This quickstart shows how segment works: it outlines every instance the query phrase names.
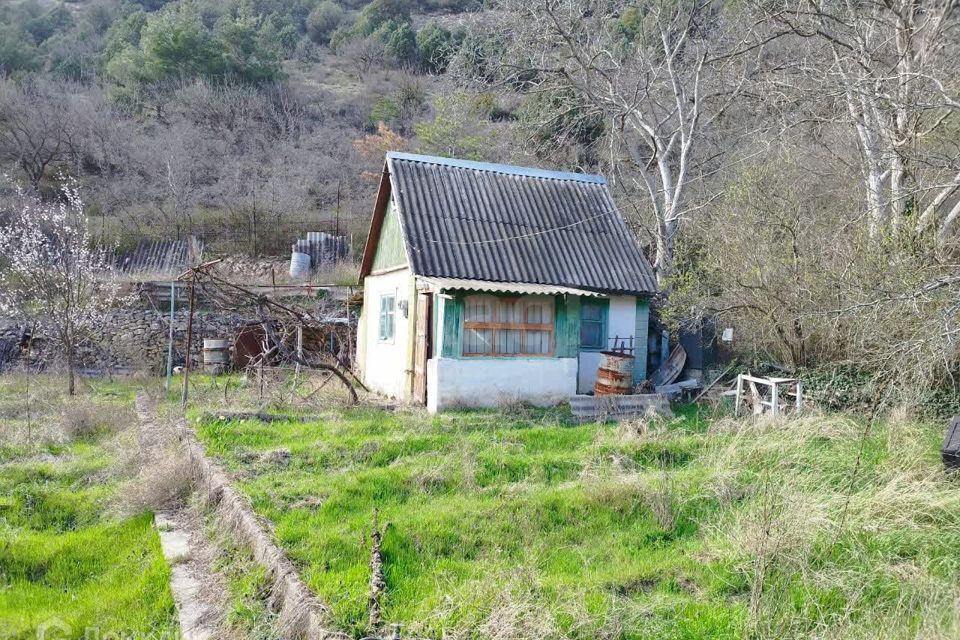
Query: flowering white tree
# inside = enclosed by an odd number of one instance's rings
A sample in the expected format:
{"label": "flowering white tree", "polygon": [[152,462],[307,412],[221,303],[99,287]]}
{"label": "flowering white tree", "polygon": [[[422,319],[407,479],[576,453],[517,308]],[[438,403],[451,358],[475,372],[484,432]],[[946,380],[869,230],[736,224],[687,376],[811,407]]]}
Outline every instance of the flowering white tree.
{"label": "flowering white tree", "polygon": [[19,191],[19,203],[4,226],[0,226],[0,315],[17,318],[37,324],[63,351],[68,369],[68,390],[71,396],[75,391],[75,375],[78,347],[91,337],[94,328],[100,324],[109,310],[119,300],[119,286],[112,277],[113,268],[107,248],[95,245],[76,185],[69,184],[62,188],[60,201],[49,203]]}

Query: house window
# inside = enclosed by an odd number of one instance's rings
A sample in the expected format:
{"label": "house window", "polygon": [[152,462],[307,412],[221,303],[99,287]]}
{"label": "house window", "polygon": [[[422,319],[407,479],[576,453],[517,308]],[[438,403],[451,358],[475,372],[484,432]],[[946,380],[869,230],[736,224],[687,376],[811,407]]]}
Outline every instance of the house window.
{"label": "house window", "polygon": [[463,356],[548,356],[553,354],[554,310],[553,298],[546,296],[500,297],[481,295],[465,297],[464,308]]}
{"label": "house window", "polygon": [[599,350],[606,348],[607,334],[606,322],[607,318],[607,301],[591,300],[584,300],[581,307],[581,321],[580,340],[582,349]]}
{"label": "house window", "polygon": [[391,341],[394,339],[395,325],[395,294],[387,294],[380,297],[379,326],[379,331],[378,335],[380,341]]}

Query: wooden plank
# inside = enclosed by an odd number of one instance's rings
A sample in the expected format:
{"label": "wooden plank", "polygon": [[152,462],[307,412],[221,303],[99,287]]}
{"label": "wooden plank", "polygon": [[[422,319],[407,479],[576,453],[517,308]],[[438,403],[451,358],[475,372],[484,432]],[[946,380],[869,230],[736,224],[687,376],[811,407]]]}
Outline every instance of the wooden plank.
{"label": "wooden plank", "polygon": [[386,212],[386,205],[390,198],[391,190],[389,175],[386,165],[384,165],[374,207],[370,228],[365,246],[361,263],[360,281],[371,272],[377,247],[380,237],[384,216]]}
{"label": "wooden plank", "polygon": [[725,375],[736,365],[731,364],[720,374],[710,383],[694,398],[693,402],[699,401],[709,390],[713,388],[720,379]]}
{"label": "wooden plank", "polygon": [[430,349],[430,332],[432,312],[432,293],[419,293],[417,302],[416,319],[415,348],[413,391],[413,400],[421,404],[426,404],[427,398],[427,365]]}
{"label": "wooden plank", "polygon": [[685,364],[687,355],[685,350],[679,343],[671,352],[666,362],[657,369],[651,376],[651,381],[655,387],[671,383],[678,378]]}
{"label": "wooden plank", "polygon": [[742,400],[743,394],[743,375],[738,375],[736,385],[736,393],[734,413],[735,417],[739,417],[740,404]]}
{"label": "wooden plank", "polygon": [[638,384],[647,378],[648,339],[649,321],[649,300],[637,297],[636,302],[635,331],[634,336],[635,341],[634,345],[635,347],[634,384]]}
{"label": "wooden plank", "polygon": [[554,349],[556,357],[576,357],[579,352],[580,343],[581,301],[580,296],[569,295],[571,296],[557,296],[555,302],[555,326]]}

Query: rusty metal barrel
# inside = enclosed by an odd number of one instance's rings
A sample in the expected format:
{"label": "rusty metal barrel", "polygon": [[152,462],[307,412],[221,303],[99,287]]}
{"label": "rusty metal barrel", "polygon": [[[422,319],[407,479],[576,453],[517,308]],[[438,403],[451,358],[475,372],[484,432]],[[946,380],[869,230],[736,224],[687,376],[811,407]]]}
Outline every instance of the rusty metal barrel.
{"label": "rusty metal barrel", "polygon": [[203,344],[203,360],[204,372],[213,375],[219,375],[226,372],[230,359],[230,352],[229,341],[224,339],[204,339]]}
{"label": "rusty metal barrel", "polygon": [[630,393],[633,383],[634,356],[625,353],[606,351],[601,353],[601,360],[594,388],[594,394],[598,396],[603,395],[622,395]]}

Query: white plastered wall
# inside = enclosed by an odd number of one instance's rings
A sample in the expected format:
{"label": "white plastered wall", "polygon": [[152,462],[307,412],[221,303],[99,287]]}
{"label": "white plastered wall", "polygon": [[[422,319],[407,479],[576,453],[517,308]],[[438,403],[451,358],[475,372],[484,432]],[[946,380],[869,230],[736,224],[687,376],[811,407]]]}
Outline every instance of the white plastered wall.
{"label": "white plastered wall", "polygon": [[[636,296],[612,296],[609,300],[609,305],[607,331],[607,336],[610,340],[616,336],[629,339],[636,331]],[[601,357],[600,352],[584,351],[579,353],[579,368],[577,382],[577,393],[587,393],[593,389]],[[612,345],[608,340],[608,347]]]}
{"label": "white plastered wall", "polygon": [[[427,408],[432,412],[459,407],[495,407],[501,404],[518,400],[541,406],[551,406],[567,400],[576,392],[577,358],[445,358],[437,356],[428,360],[427,391]],[[435,300],[437,307],[437,329],[434,338],[434,355],[443,353],[444,317],[451,299],[439,294]]]}
{"label": "white plastered wall", "polygon": [[495,407],[501,404],[518,400],[541,406],[551,406],[569,399],[576,391],[577,358],[433,358],[428,363],[428,410],[434,412],[457,407]]}
{"label": "white plastered wall", "polygon": [[[410,361],[410,340],[412,313],[407,318],[401,311],[401,301],[407,301],[412,312],[414,300],[410,300],[412,277],[408,267],[385,273],[367,276],[364,280],[364,303],[362,316],[363,330],[358,334],[364,340],[362,370],[364,384],[370,389],[391,397],[404,399],[407,392]],[[380,297],[386,294],[394,294],[396,302],[394,338],[389,341],[379,341],[379,321]]]}

